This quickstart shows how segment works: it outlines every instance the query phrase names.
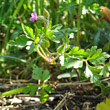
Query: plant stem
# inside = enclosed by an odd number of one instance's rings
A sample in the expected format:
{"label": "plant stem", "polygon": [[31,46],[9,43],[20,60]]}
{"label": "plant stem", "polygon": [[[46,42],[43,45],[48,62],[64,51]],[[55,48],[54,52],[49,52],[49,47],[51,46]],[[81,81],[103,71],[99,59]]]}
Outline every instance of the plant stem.
{"label": "plant stem", "polygon": [[51,53],[48,49],[47,47],[46,50],[50,55],[58,55],[58,53]]}
{"label": "plant stem", "polygon": [[39,44],[39,48],[45,57],[47,57],[47,56],[41,46]]}
{"label": "plant stem", "polygon": [[59,55],[57,55],[54,59],[54,61],[61,56]]}
{"label": "plant stem", "polygon": [[40,52],[39,47],[41,45],[37,44],[39,45],[36,45],[36,50],[39,55],[44,59],[47,61],[47,58]]}
{"label": "plant stem", "polygon": [[76,70],[77,76],[78,81],[80,81],[80,78],[78,70],[75,68],[74,67],[75,72]]}

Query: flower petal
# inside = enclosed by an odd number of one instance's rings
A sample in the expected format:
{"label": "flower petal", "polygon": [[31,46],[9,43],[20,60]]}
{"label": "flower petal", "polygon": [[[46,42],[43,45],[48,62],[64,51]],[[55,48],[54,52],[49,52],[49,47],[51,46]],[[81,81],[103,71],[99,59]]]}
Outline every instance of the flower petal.
{"label": "flower petal", "polygon": [[31,17],[29,20],[33,22],[36,21]]}
{"label": "flower petal", "polygon": [[33,17],[36,17],[37,15],[37,13],[35,12],[33,13],[31,13],[32,18]]}
{"label": "flower petal", "polygon": [[35,12],[32,14],[36,17],[37,17],[37,13]]}

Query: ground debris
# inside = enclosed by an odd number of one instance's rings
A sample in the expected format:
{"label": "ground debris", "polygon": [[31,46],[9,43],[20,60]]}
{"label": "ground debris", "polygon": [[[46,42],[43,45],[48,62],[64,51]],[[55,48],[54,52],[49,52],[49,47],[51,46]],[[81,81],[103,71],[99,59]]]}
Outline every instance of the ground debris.
{"label": "ground debris", "polygon": [[[81,86],[77,85],[71,85],[61,86],[61,85],[56,87],[55,93],[48,95],[50,96],[46,103],[44,103],[40,102],[39,95],[35,95],[34,97],[30,97],[29,95],[25,94],[19,94],[3,97],[0,100],[0,110],[95,110],[96,108],[97,103],[101,102],[106,97],[101,96],[100,93],[101,92],[99,87],[95,86],[90,84],[91,85],[85,85]],[[8,87],[13,87],[17,88],[16,87],[14,83],[14,87],[12,83],[12,85]],[[21,86],[24,84],[20,84]],[[2,88],[4,87],[0,88],[0,89],[4,89]],[[6,87],[8,86],[3,86]]]}

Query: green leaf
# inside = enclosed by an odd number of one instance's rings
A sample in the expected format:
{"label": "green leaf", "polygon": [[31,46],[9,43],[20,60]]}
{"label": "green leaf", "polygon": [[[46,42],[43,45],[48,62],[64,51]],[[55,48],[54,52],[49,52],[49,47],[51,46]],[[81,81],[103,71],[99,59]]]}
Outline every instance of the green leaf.
{"label": "green leaf", "polygon": [[90,77],[90,81],[93,83],[95,83],[98,87],[100,84],[100,80],[101,76],[99,74],[95,73],[92,74],[94,75]]}
{"label": "green leaf", "polygon": [[109,55],[105,52],[101,53],[100,55],[96,56],[93,58],[91,57],[89,61],[93,64],[96,65],[100,64],[104,64],[104,63],[107,59],[108,58],[110,57],[110,55]]}
{"label": "green leaf", "polygon": [[19,37],[14,40],[10,40],[9,43],[10,45],[15,46],[25,47],[28,40],[25,35],[20,35]]}
{"label": "green leaf", "polygon": [[100,80],[101,76],[99,75],[100,69],[95,67],[90,66],[87,62],[86,64],[86,68],[84,74],[85,72],[85,76],[86,78],[90,78],[90,80],[91,82],[96,84],[97,85],[101,84],[100,83]]}
{"label": "green leaf", "polygon": [[88,65],[89,69],[94,72],[96,73],[100,73],[103,67],[104,66],[92,66]]}
{"label": "green leaf", "polygon": [[32,78],[36,80],[42,80],[42,68],[38,68],[37,65],[33,70]]}
{"label": "green leaf", "polygon": [[0,55],[0,58],[11,59],[17,61],[19,61],[25,63],[29,63],[29,62],[23,59],[21,59],[17,57],[12,56]]}
{"label": "green leaf", "polygon": [[32,41],[32,44],[30,45],[29,54],[30,54],[34,51],[35,45]]}
{"label": "green leaf", "polygon": [[49,97],[48,93],[54,93],[54,90],[52,90],[52,86],[48,84],[43,84],[41,88],[38,92],[39,96],[40,94],[40,99],[42,102],[46,102]]}
{"label": "green leaf", "polygon": [[90,55],[87,57],[87,61],[88,59],[93,65],[104,64],[105,60],[110,57],[110,55],[109,55],[105,52],[102,53],[102,49],[98,49],[96,48],[98,47],[94,46],[92,47],[90,48],[92,49],[87,49],[86,52]]}
{"label": "green leaf", "polygon": [[41,44],[43,48],[48,48],[50,46],[50,42],[46,39],[41,39],[40,45]]}
{"label": "green leaf", "polygon": [[35,67],[34,67],[33,71],[32,78],[36,80],[44,81],[49,79],[49,71],[47,70],[46,69],[43,73],[42,68],[38,68],[37,66]]}
{"label": "green leaf", "polygon": [[69,54],[73,54],[77,52],[79,49],[79,47],[74,47],[70,50]]}
{"label": "green leaf", "polygon": [[106,86],[103,84],[101,84],[101,91],[102,95],[110,95],[110,84],[109,82],[107,86]]}
{"label": "green leaf", "polygon": [[68,54],[71,56],[79,58],[82,57],[87,57],[88,55],[88,53],[83,50],[85,49],[79,49],[79,47],[75,46],[77,47],[73,47]]}
{"label": "green leaf", "polygon": [[29,39],[33,39],[31,40],[35,39],[33,37],[33,29],[29,27],[24,25],[25,24],[22,24],[22,28],[24,32],[25,33],[27,38]]}
{"label": "green leaf", "polygon": [[108,62],[107,64],[106,62],[107,70],[110,71],[110,62]]}
{"label": "green leaf", "polygon": [[21,92],[22,92],[22,90],[26,87],[21,87],[23,88],[18,88],[13,90],[7,91],[9,92],[5,92],[1,94],[0,93],[0,97],[1,97],[14,94]]}
{"label": "green leaf", "polygon": [[29,84],[25,87],[24,88],[22,91],[22,93],[26,94],[29,93],[31,95],[29,96],[34,96],[38,87],[38,85],[34,84]]}
{"label": "green leaf", "polygon": [[38,87],[37,85],[34,85],[30,87],[31,92],[30,90],[30,96],[34,96]]}
{"label": "green leaf", "polygon": [[35,33],[35,41],[36,39],[36,38],[40,36],[41,35],[42,29],[41,29],[37,27],[36,26]]}
{"label": "green leaf", "polygon": [[97,52],[96,50],[92,57],[89,58],[92,59],[97,59],[95,58],[99,57],[100,53],[101,55],[102,49],[98,49]]}
{"label": "green leaf", "polygon": [[105,66],[101,71],[99,74],[104,76],[105,77],[109,77],[109,73],[110,74],[107,66]]}
{"label": "green leaf", "polygon": [[30,88],[31,87],[27,86],[23,88],[25,89],[22,90],[22,93],[26,94],[30,92]]}
{"label": "green leaf", "polygon": [[107,51],[106,52],[110,50],[110,42],[106,42],[108,43],[104,44],[103,51]]}
{"label": "green leaf", "polygon": [[40,96],[40,100],[44,103],[46,102],[49,97],[49,95],[45,92],[46,93]]}
{"label": "green leaf", "polygon": [[71,67],[76,68],[81,68],[83,65],[83,61],[79,60],[77,60],[69,59],[67,63],[66,61],[63,66],[65,67],[63,68],[67,68],[68,69],[69,68],[73,68]]}
{"label": "green leaf", "polygon": [[58,30],[62,28],[62,24],[58,24],[56,25],[55,25],[50,29],[54,30]]}
{"label": "green leaf", "polygon": [[54,93],[54,90],[52,90],[52,86],[48,84],[45,84],[41,87],[45,89],[43,90],[46,90],[46,92],[52,94],[50,93]]}
{"label": "green leaf", "polygon": [[64,53],[65,47],[64,43],[63,45],[61,45],[57,48],[57,52],[60,53]]}
{"label": "green leaf", "polygon": [[46,102],[49,97],[49,96],[44,89],[43,87],[42,89],[38,91],[38,93],[40,96],[41,94],[40,99],[42,102]]}
{"label": "green leaf", "polygon": [[53,30],[49,30],[49,28],[46,32],[46,37],[50,38],[48,39],[53,39]]}
{"label": "green leaf", "polygon": [[97,47],[98,46],[92,46],[91,49],[87,49],[86,52],[89,53],[89,57],[93,56],[96,51]]}
{"label": "green leaf", "polygon": [[46,69],[43,73],[42,77],[42,81],[44,81],[48,79],[49,77],[49,71],[47,70]]}
{"label": "green leaf", "polygon": [[96,109],[99,110],[109,110],[110,108],[110,99],[106,98],[106,101],[104,102],[102,102],[98,104],[97,105]]}
{"label": "green leaf", "polygon": [[56,36],[54,34],[50,40],[56,43],[60,43],[60,40],[56,38]]}

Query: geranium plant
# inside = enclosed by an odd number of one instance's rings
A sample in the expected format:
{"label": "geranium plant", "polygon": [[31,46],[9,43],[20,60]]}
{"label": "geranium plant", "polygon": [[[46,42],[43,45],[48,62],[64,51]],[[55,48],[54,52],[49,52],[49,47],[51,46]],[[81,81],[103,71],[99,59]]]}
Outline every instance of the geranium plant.
{"label": "geranium plant", "polygon": [[[102,49],[98,49],[96,48],[98,47],[94,46],[89,49],[83,50],[85,49],[80,49],[78,48],[80,47],[76,46],[71,47],[69,43],[70,42],[70,38],[68,37],[68,33],[72,31],[73,32],[77,30],[76,28],[72,30],[71,29],[67,29],[66,31],[62,29],[62,25],[58,25],[60,24],[54,26],[50,25],[52,24],[50,20],[49,19],[50,14],[49,13],[45,8],[44,11],[44,16],[38,16],[36,12],[32,13],[30,19],[29,19],[31,23],[31,21],[36,25],[34,30],[32,28],[27,26],[22,23],[22,27],[24,34],[21,35],[14,40],[10,40],[9,44],[12,46],[29,47],[29,54],[31,54],[35,51],[49,64],[57,64],[58,61],[60,61],[61,66],[61,70],[67,69],[71,69],[71,74],[76,74],[80,81],[80,76],[84,76],[85,79],[90,80],[90,82],[102,87],[101,80],[102,77],[107,77],[109,76],[110,68],[109,70],[110,64],[110,63],[106,63],[106,61],[110,56],[110,55],[105,52],[102,52]],[[32,75],[33,76],[31,77],[41,83],[37,84],[29,84],[25,87],[1,94],[1,96],[8,95],[10,94],[19,92],[28,93],[32,96],[33,95],[36,93],[41,95],[40,100],[41,98],[41,101],[45,102],[49,96],[48,93],[52,93],[53,92],[52,87],[50,84],[45,83],[49,78],[49,72],[48,70],[44,70],[44,72],[42,69],[35,65],[33,69]],[[49,47],[51,46],[51,42],[57,43],[58,45],[56,52],[53,53],[49,51]],[[36,24],[37,22],[37,26]]]}

